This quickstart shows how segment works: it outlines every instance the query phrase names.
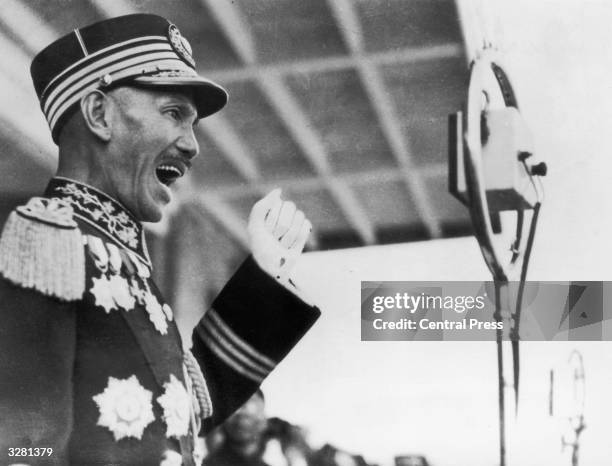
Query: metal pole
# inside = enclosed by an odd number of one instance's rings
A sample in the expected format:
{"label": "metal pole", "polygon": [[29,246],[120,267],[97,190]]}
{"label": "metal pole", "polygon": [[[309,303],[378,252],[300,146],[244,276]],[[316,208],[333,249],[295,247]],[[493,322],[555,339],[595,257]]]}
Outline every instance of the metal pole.
{"label": "metal pole", "polygon": [[505,405],[505,394],[504,392],[505,386],[503,370],[504,369],[503,358],[503,342],[498,337],[497,342],[498,379],[498,392],[499,414],[499,438],[500,466],[506,466],[506,443],[505,439],[506,435],[505,428],[506,423],[505,418],[506,418]]}

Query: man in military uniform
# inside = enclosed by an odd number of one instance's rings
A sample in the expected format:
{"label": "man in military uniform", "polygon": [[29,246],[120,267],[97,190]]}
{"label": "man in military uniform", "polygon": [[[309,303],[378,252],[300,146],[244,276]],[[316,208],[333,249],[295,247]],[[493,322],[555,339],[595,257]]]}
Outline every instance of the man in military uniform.
{"label": "man in military uniform", "polygon": [[35,198],[11,213],[0,239],[0,463],[95,465],[194,465],[194,437],[213,428],[245,402],[318,317],[319,311],[300,299],[287,275],[303,247],[311,226],[304,215],[275,191],[255,205],[248,221],[252,253],[224,288],[193,332],[191,352],[182,342],[170,308],[154,285],[141,221],[160,221],[163,206],[171,200],[169,185],[186,173],[199,149],[192,129],[197,120],[222,109],[228,96],[220,86],[198,75],[189,45],[177,28],[162,17],[136,14],[112,19],[70,32],[36,55],[31,72],[40,103],[59,149],[58,175],[50,181],[44,196]]}

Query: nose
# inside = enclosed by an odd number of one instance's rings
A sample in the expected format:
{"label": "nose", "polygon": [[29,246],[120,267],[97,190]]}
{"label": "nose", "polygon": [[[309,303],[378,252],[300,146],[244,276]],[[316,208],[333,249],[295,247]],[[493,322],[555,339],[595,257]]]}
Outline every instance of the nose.
{"label": "nose", "polygon": [[199,145],[193,127],[189,125],[184,130],[177,140],[176,145],[177,147],[186,158],[191,159],[197,156],[199,152]]}

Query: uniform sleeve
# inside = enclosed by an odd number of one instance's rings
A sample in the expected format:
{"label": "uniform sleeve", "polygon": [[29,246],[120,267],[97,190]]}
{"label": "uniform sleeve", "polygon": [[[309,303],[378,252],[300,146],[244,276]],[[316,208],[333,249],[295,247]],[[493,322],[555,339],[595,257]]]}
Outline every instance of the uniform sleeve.
{"label": "uniform sleeve", "polygon": [[[32,290],[19,287],[0,277],[0,464],[24,463],[30,465],[67,464],[66,453],[72,425],[72,378],[75,344],[75,304],[65,303]],[[9,456],[11,448],[32,448],[32,453],[36,453],[36,448],[53,448],[51,456]],[[30,454],[30,450],[22,450],[21,453]]]}
{"label": "uniform sleeve", "polygon": [[265,378],[296,344],[314,323],[321,313],[318,309],[305,303],[295,294],[285,288],[260,269],[252,258],[248,258],[226,285],[194,330],[192,350],[202,369],[209,389],[213,407],[213,416],[206,421],[203,427],[206,432],[222,422],[245,402],[260,385]]}

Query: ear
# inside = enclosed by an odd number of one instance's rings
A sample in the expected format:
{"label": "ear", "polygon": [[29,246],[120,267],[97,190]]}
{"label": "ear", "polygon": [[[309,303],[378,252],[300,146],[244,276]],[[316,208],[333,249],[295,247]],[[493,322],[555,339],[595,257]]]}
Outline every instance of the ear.
{"label": "ear", "polygon": [[107,95],[103,92],[99,90],[93,90],[81,99],[80,103],[82,115],[86,126],[93,134],[104,142],[108,142],[111,137],[111,133],[112,125],[110,115],[110,107],[111,103]]}

